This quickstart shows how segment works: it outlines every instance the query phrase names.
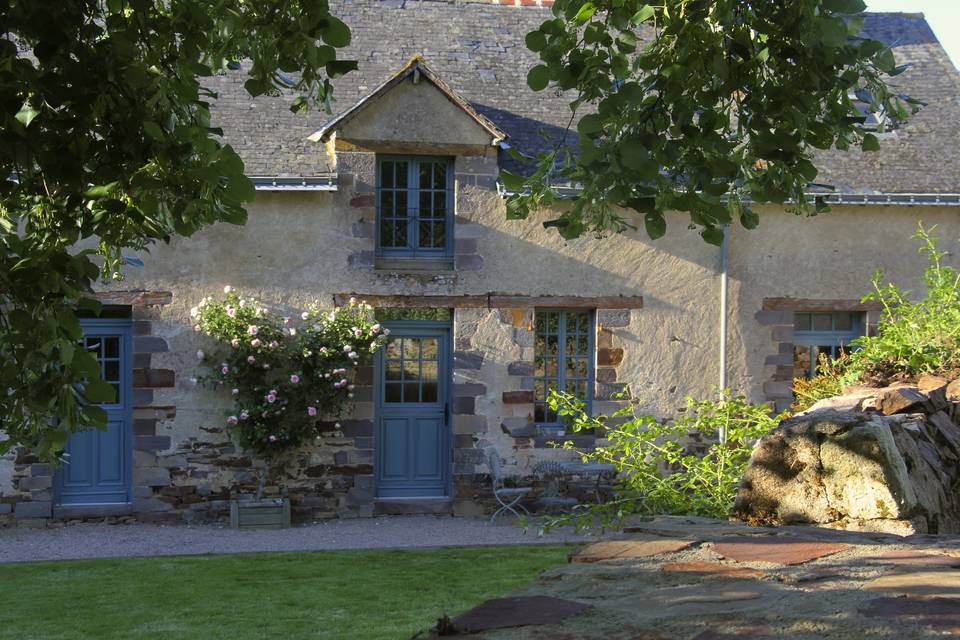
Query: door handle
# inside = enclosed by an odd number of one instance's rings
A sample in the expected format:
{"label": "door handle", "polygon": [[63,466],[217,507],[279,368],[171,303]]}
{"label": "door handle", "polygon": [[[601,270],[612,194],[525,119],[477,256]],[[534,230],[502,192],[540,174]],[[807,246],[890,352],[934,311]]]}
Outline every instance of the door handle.
{"label": "door handle", "polygon": [[449,404],[448,402],[444,404],[443,416],[444,426],[449,426]]}

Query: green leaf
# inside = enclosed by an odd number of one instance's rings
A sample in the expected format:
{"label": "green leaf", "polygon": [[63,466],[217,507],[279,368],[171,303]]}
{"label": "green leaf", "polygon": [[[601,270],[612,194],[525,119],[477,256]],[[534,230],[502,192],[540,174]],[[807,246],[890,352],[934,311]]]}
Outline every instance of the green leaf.
{"label": "green leaf", "polygon": [[328,75],[332,80],[343,76],[350,72],[358,69],[358,62],[354,60],[335,60],[325,64],[325,69]]}
{"label": "green leaf", "polygon": [[587,114],[581,118],[577,125],[577,129],[580,134],[585,136],[592,137],[602,133],[604,120],[597,114]]}
{"label": "green leaf", "polygon": [[758,214],[748,207],[742,207],[740,214],[740,221],[743,227],[749,230],[753,230],[759,225],[760,219]]}
{"label": "green leaf", "polygon": [[505,188],[509,191],[514,192],[520,192],[523,188],[525,183],[525,179],[524,177],[507,170],[501,170],[499,177]]}
{"label": "green leaf", "polygon": [[164,139],[164,133],[161,127],[156,122],[150,121],[145,121],[143,124],[144,131],[147,135],[149,137],[156,141],[160,141]]}
{"label": "green leaf", "polygon": [[98,404],[112,403],[116,401],[116,392],[113,386],[106,381],[97,379],[89,382],[84,386],[83,394],[86,400],[92,403],[100,403]]}
{"label": "green leaf", "polygon": [[542,64],[533,67],[528,73],[527,78],[527,85],[534,91],[540,91],[544,89],[548,86],[550,79],[550,68]]}
{"label": "green leaf", "polygon": [[24,127],[28,127],[35,118],[39,115],[40,111],[31,106],[29,97],[23,104],[15,117],[18,121],[22,123]]}
{"label": "green leaf", "polygon": [[649,237],[653,240],[655,240],[665,235],[666,231],[666,221],[662,213],[654,211],[645,214],[644,219],[645,229]]}
{"label": "green leaf", "polygon": [[832,12],[850,15],[860,13],[866,10],[867,6],[863,0],[822,0],[822,8]]}
{"label": "green leaf", "polygon": [[351,39],[351,34],[350,30],[346,24],[334,16],[327,17],[327,25],[322,34],[322,40],[327,44],[333,47],[340,48],[349,46]]}
{"label": "green leaf", "polygon": [[722,229],[714,226],[710,226],[701,231],[701,235],[704,240],[710,244],[717,246],[722,244],[724,237],[724,233]]}
{"label": "green leaf", "polygon": [[545,34],[541,31],[537,31],[533,31],[528,33],[525,38],[525,43],[528,49],[537,53],[547,47],[547,40]]}
{"label": "green leaf", "polygon": [[583,4],[573,19],[574,22],[578,24],[583,24],[590,20],[596,12],[597,9],[593,2],[588,1]]}
{"label": "green leaf", "polygon": [[112,182],[108,184],[96,186],[89,189],[84,193],[84,197],[93,200],[110,197],[118,185],[118,182]]}
{"label": "green leaf", "polygon": [[862,150],[867,152],[878,151],[880,150],[880,143],[878,138],[872,134],[868,133],[863,136],[863,139],[861,145]]}
{"label": "green leaf", "polygon": [[634,24],[638,25],[650,19],[655,13],[654,7],[650,5],[645,5],[633,15],[632,20]]}

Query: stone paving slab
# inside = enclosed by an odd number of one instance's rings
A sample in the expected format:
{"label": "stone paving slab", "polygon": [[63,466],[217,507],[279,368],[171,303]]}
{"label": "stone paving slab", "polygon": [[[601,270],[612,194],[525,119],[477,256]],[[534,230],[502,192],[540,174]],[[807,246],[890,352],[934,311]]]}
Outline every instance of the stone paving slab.
{"label": "stone paving slab", "polygon": [[570,556],[570,561],[576,563],[582,563],[615,560],[626,560],[677,552],[688,548],[694,545],[697,541],[665,539],[661,540],[616,540],[596,542],[583,547]]}
{"label": "stone paving slab", "polygon": [[667,563],[661,566],[661,571],[686,572],[736,578],[761,578],[766,575],[763,571],[734,565],[714,562],[693,561],[695,562],[675,562]]}
{"label": "stone paving slab", "polygon": [[724,540],[715,544],[713,550],[726,559],[747,563],[758,562],[786,565],[801,564],[849,549],[850,544],[810,540],[784,538],[748,538]]}
{"label": "stone paving slab", "polygon": [[556,623],[589,610],[590,606],[577,601],[543,596],[529,596],[525,597],[500,598],[489,600],[458,616],[453,621],[453,630],[469,633],[486,630],[534,625],[543,625]]}

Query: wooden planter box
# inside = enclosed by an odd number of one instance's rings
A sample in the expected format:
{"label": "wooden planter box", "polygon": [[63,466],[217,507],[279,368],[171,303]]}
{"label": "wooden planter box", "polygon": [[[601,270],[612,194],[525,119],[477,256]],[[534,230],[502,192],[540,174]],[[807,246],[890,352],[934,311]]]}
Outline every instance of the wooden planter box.
{"label": "wooden planter box", "polygon": [[230,517],[231,527],[235,529],[281,529],[290,527],[290,503],[288,499],[264,499],[260,500],[230,501]]}

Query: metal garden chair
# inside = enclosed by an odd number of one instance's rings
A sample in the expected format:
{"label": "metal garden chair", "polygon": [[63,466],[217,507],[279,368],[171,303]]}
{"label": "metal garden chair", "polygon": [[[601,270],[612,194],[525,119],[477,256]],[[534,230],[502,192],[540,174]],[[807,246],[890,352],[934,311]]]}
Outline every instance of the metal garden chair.
{"label": "metal garden chair", "polygon": [[508,487],[504,486],[502,471],[499,455],[495,450],[491,449],[488,454],[488,464],[491,476],[493,494],[500,506],[490,519],[491,525],[500,514],[506,511],[513,513],[517,518],[521,515],[517,510],[517,508],[529,517],[529,511],[519,502],[532,491],[532,487]]}

